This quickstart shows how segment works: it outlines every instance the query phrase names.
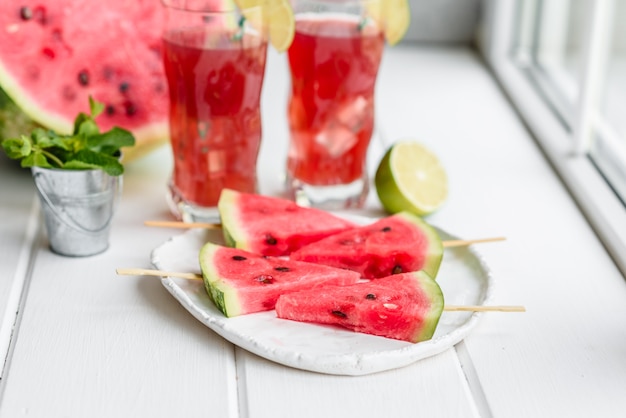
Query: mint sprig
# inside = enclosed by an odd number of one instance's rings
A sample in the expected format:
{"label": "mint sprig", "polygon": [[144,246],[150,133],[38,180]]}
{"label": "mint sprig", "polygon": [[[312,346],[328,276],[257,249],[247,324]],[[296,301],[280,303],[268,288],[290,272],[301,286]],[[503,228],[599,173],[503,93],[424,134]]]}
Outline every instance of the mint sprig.
{"label": "mint sprig", "polygon": [[135,137],[128,131],[118,127],[114,127],[108,131],[101,133],[95,119],[104,109],[104,105],[89,97],[90,114],[80,113],[74,120],[74,132],[70,135],[60,135],[53,131],[40,128],[35,128],[30,135],[21,135],[17,138],[5,139],[2,143],[2,147],[10,159],[21,160],[21,167],[34,167],[55,168],[73,170],[100,169],[113,176],[123,175],[124,169],[119,160],[121,148],[135,145]]}

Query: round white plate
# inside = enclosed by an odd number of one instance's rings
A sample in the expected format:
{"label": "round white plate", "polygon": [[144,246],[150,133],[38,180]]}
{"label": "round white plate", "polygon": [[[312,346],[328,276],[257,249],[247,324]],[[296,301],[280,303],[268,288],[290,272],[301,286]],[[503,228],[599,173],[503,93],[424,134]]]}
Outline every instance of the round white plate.
{"label": "round white plate", "polygon": [[[416,344],[354,332],[337,327],[296,322],[276,318],[275,311],[271,311],[227,318],[215,307],[206,294],[202,281],[167,277],[162,279],[163,285],[193,316],[225,339],[242,348],[274,362],[304,370],[337,375],[363,375],[401,367],[444,351],[460,341],[473,329],[481,313],[461,312],[443,312],[433,339]],[[488,303],[491,297],[493,280],[491,273],[485,262],[472,247],[446,248],[437,278],[447,305],[482,305]],[[152,251],[151,262],[158,270],[200,273],[198,254],[203,244],[208,241],[223,244],[220,232],[201,229],[194,229],[173,237]],[[442,239],[457,239],[439,228]]]}

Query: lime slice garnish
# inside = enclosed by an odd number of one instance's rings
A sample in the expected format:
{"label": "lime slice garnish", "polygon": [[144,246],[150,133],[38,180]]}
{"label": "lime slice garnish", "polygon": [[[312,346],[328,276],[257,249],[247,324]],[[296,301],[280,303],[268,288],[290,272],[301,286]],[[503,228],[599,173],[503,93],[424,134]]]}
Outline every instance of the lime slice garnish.
{"label": "lime slice garnish", "polygon": [[245,9],[261,6],[263,7],[263,13],[264,21],[268,28],[269,36],[271,44],[277,51],[282,52],[288,49],[292,42],[295,32],[295,20],[292,8],[288,0],[234,0],[241,10],[243,10],[245,16]]}
{"label": "lime slice garnish", "polygon": [[414,141],[401,141],[390,147],[379,164],[375,177],[376,191],[383,206],[389,213],[395,213],[403,211],[410,211],[420,216],[424,216],[434,212],[441,207],[446,200],[448,192],[448,182],[446,173],[437,156],[421,144]]}
{"label": "lime slice garnish", "polygon": [[404,36],[410,24],[410,8],[407,0],[381,0],[369,2],[367,6],[368,12],[373,19],[376,20],[383,29],[387,43],[390,45],[394,45],[400,41]]}

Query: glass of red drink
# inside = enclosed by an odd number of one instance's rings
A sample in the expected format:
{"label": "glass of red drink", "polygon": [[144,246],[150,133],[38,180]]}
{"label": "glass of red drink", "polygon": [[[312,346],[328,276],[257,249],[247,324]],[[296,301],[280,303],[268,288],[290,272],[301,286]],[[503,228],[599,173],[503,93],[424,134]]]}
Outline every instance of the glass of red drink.
{"label": "glass of red drink", "polygon": [[287,166],[287,189],[292,198],[302,204],[332,209],[362,207],[369,190],[369,179],[366,164],[367,149],[374,130],[374,93],[376,79],[384,45],[384,33],[373,15],[380,13],[382,0],[294,0],[293,5],[296,21],[295,37],[288,51],[289,64],[291,72],[291,92],[288,107],[290,138]]}
{"label": "glass of red drink", "polygon": [[216,205],[223,187],[245,192],[257,192],[256,164],[261,138],[260,98],[264,76],[267,46],[267,37],[264,29],[261,8],[220,10],[222,0],[162,0],[165,7],[165,27],[163,33],[163,56],[170,97],[170,140],[174,161],[174,166],[168,189],[168,201],[173,214],[184,221],[217,221],[219,216]]}

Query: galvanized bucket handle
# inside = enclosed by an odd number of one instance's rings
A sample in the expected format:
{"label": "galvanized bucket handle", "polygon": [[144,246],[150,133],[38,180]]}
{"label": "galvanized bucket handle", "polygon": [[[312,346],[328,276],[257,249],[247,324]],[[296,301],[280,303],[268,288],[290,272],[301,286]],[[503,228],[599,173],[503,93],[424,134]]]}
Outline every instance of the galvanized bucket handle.
{"label": "galvanized bucket handle", "polygon": [[[104,224],[104,225],[95,229],[88,229],[81,225],[68,213],[64,211],[59,211],[55,204],[51,200],[47,194],[42,188],[39,183],[39,178],[43,178],[50,187],[50,184],[47,179],[38,172],[34,174],[35,184],[41,196],[57,217],[59,219],[68,226],[77,230],[90,234],[98,234],[106,230],[112,222],[114,210],[111,210],[109,217]],[[114,201],[112,205],[116,205]]]}

